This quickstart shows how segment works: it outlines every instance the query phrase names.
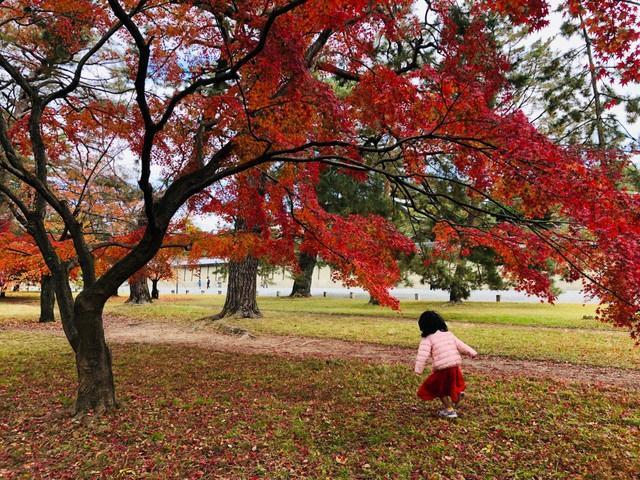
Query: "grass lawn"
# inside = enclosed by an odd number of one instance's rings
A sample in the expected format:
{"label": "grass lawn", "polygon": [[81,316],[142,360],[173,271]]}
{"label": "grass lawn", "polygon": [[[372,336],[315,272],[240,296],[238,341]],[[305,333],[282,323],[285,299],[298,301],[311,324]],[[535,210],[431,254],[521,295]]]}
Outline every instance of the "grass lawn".
{"label": "grass lawn", "polygon": [[[449,320],[470,323],[530,326],[542,326],[554,328],[573,328],[607,330],[613,327],[594,320],[596,305],[561,304],[553,305],[537,303],[509,303],[469,302],[458,305],[451,305],[446,302],[401,301],[401,311],[397,312],[387,308],[371,305],[361,299],[343,299],[315,297],[307,299],[298,299],[267,297],[259,297],[258,301],[261,311],[268,317],[280,316],[285,317],[297,316],[302,313],[331,316],[352,316],[382,319],[408,319],[415,320],[424,310],[437,309]],[[138,317],[151,319],[163,316],[178,320],[191,320],[218,313],[224,302],[224,295],[165,295],[155,304],[141,308],[133,314]],[[107,305],[106,311],[111,313],[131,315],[132,310],[129,305],[124,305],[124,298],[114,298]]]}
{"label": "grass lawn", "polygon": [[[454,306],[441,302],[405,302],[400,313],[370,305],[361,300],[319,298],[305,299],[273,298],[261,297],[259,302],[265,318],[258,320],[231,320],[226,322],[241,326],[253,332],[268,334],[309,336],[415,347],[419,339],[415,319],[424,309],[438,309],[449,322],[452,331],[483,354],[497,355],[525,359],[551,360],[583,364],[640,369],[640,348],[636,347],[626,332],[584,317],[594,314],[595,306],[559,304],[555,306],[535,303],[486,303],[470,302]],[[122,297],[111,300],[106,307],[106,313],[146,321],[167,320],[183,323],[191,323],[197,319],[218,312],[224,300],[222,296],[167,296],[151,305],[135,306],[125,305]],[[0,303],[0,325],[10,319],[14,323],[33,322],[38,315],[37,295],[23,294],[7,303]]]}
{"label": "grass lawn", "polygon": [[24,323],[36,321],[39,318],[40,310],[39,298],[38,294],[28,293],[7,293],[8,297],[0,299],[0,326],[7,323]]}
{"label": "grass lawn", "polygon": [[[595,306],[566,304],[550,305],[535,303],[489,303],[471,302],[453,306],[443,302],[406,302],[399,313],[358,300],[316,298],[308,299],[264,298],[258,299],[265,318],[257,320],[229,320],[225,322],[237,325],[256,333],[318,337],[415,347],[420,339],[415,320],[424,309],[435,309],[441,312],[449,322],[451,330],[481,353],[525,359],[551,360],[583,364],[629,368],[640,368],[640,348],[635,347],[627,332],[615,329],[592,319],[582,318],[595,314]],[[153,305],[129,306],[117,298],[107,305],[107,311],[114,314],[144,320],[169,319],[180,322],[189,322],[218,312],[224,299],[220,296],[166,296]]]}
{"label": "grass lawn", "polygon": [[[582,364],[640,369],[640,347],[635,347],[627,332],[509,326],[450,322],[449,327],[458,337],[475,348],[479,353],[523,359],[549,360]],[[416,322],[341,316],[322,317],[312,314],[301,314],[295,317],[269,317],[257,320],[229,320],[225,323],[240,326],[253,332],[283,335],[294,335],[368,342],[417,348],[420,338]]]}
{"label": "grass lawn", "polygon": [[414,393],[419,381],[407,368],[341,361],[291,360],[276,357],[218,353],[192,348],[134,345],[114,347],[114,368],[121,409],[96,420],[88,427],[74,423],[62,410],[71,405],[75,386],[73,357],[64,340],[43,333],[0,331],[0,478],[100,478],[349,479],[416,478],[514,479],[555,478],[632,479],[640,473],[640,392],[567,385],[512,377],[468,376],[469,398],[456,422],[443,421],[433,417],[434,406],[418,402]]}

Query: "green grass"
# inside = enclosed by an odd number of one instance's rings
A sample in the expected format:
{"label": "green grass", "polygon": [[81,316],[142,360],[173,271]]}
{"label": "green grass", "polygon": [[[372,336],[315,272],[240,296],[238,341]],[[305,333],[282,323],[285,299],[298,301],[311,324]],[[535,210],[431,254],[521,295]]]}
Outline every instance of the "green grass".
{"label": "green grass", "polygon": [[[403,301],[399,313],[387,308],[371,305],[361,299],[346,299],[324,298],[296,299],[268,297],[258,297],[260,310],[268,317],[280,316],[285,317],[294,317],[302,313],[318,315],[328,315],[370,317],[383,319],[416,319],[424,310],[437,309],[449,320],[473,323],[591,329],[607,330],[613,327],[589,318],[595,315],[595,305],[523,303],[466,302],[459,305],[451,305],[446,302]],[[154,305],[139,307],[122,304],[123,299],[114,299],[107,304],[107,312],[148,319],[153,319],[162,316],[177,320],[190,320],[217,313],[221,308],[224,301],[224,296],[200,295],[187,296],[179,295],[165,295]]]}
{"label": "green grass", "polygon": [[[439,310],[448,320],[471,323],[530,326],[541,326],[553,328],[569,328],[610,330],[614,327],[594,320],[596,305],[561,304],[553,305],[538,303],[512,303],[468,302],[457,305],[451,305],[446,302],[428,302],[408,300],[403,301],[399,313],[387,308],[371,305],[361,299],[342,299],[315,297],[307,299],[291,299],[287,297],[259,297],[259,305],[265,316],[296,316],[301,313],[332,316],[352,316],[391,319],[416,319],[423,310],[434,309]],[[163,295],[160,301],[151,305],[133,306],[124,304],[125,297],[114,298],[107,303],[105,312],[150,320],[162,317],[178,321],[189,321],[216,313],[221,309],[225,298],[220,295]],[[9,297],[0,301],[0,322],[9,318],[29,320],[38,317],[39,311],[38,296],[32,293],[11,293]]]}
{"label": "green grass", "polygon": [[[436,309],[443,314],[456,334],[483,354],[496,355],[525,359],[550,360],[582,364],[640,369],[640,348],[636,348],[626,332],[582,317],[593,313],[595,306],[569,305],[552,305],[517,303],[468,303],[452,306],[442,302],[405,302],[403,311],[397,312],[370,305],[361,300],[315,298],[307,299],[268,298],[263,297],[258,299],[266,318],[230,322],[257,333],[317,337],[415,347],[419,339],[415,319],[423,309]],[[165,296],[152,305],[132,306],[124,304],[124,298],[113,299],[107,305],[106,314],[148,321],[171,321],[190,325],[197,319],[216,313],[222,308],[223,296],[197,296]],[[18,312],[25,313],[18,322],[32,322],[38,317],[37,296],[22,294],[7,304],[9,308],[0,310],[0,326]]]}
{"label": "green grass", "polygon": [[457,421],[449,422],[434,418],[435,404],[420,403],[414,395],[419,381],[407,367],[374,365],[351,361],[293,360],[261,355],[222,354],[191,348],[140,345],[114,346],[114,369],[121,408],[84,426],[73,422],[64,412],[73,402],[75,383],[73,356],[63,340],[40,333],[0,332],[0,459],[0,478],[118,478],[181,479],[185,478],[284,479],[400,479],[429,478],[478,480],[491,478],[528,479],[555,478],[631,479],[637,476],[640,463],[640,391],[623,391],[513,377],[474,375],[467,376],[469,398]]}
{"label": "green grass", "polygon": [[38,319],[40,311],[39,298],[37,294],[27,293],[7,293],[8,297],[0,299],[0,327],[3,323],[12,322],[30,322]]}
{"label": "green grass", "polygon": [[[452,331],[483,354],[497,355],[523,359],[549,360],[582,364],[639,369],[640,365],[640,348],[635,347],[627,332],[583,317],[594,313],[596,306],[511,303],[485,303],[473,302],[452,306],[443,302],[406,302],[401,313],[370,305],[360,300],[318,298],[312,299],[260,298],[259,302],[265,317],[259,320],[234,320],[229,322],[257,333],[317,337],[415,347],[419,340],[415,319],[424,309],[435,309],[441,312],[449,322]],[[194,320],[218,312],[222,305],[223,297],[207,296],[167,296],[151,306],[128,306],[119,301],[110,302],[107,309],[112,314],[146,320],[169,319],[174,321],[190,323]]]}
{"label": "green grass", "polygon": [[467,302],[452,305],[447,302],[431,302],[403,300],[401,304],[401,311],[395,312],[387,308],[371,305],[361,299],[330,299],[322,298],[300,299],[288,299],[260,298],[260,306],[267,312],[300,312],[339,315],[353,315],[370,317],[416,319],[424,310],[439,310],[448,320],[478,323],[541,326],[564,328],[585,328],[606,329],[611,327],[591,319],[583,319],[584,316],[591,317],[595,316],[595,305],[560,304],[552,305],[537,303],[517,303]]}
{"label": "green grass", "polygon": [[[449,322],[450,329],[461,339],[472,346],[482,354],[497,355],[523,359],[549,360],[582,364],[639,369],[640,365],[640,348],[636,347],[627,333],[623,332],[495,325]],[[396,345],[416,348],[420,338],[414,321],[404,321],[350,317],[321,317],[302,313],[295,318],[277,317],[254,320],[228,320],[227,323],[240,326],[253,332],[281,335],[294,335]]]}

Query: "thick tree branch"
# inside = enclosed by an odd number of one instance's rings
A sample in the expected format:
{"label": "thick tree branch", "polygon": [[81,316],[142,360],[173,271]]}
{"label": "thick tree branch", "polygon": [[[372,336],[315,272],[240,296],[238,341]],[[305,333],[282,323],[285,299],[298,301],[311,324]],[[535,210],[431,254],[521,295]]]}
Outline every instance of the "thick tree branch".
{"label": "thick tree branch", "polygon": [[327,42],[333,33],[333,30],[327,29],[321,32],[316,39],[313,44],[309,47],[305,53],[305,63],[308,68],[312,67],[316,57]]}
{"label": "thick tree branch", "polygon": [[37,95],[37,91],[32,87],[24,76],[15,68],[11,64],[1,52],[0,54],[0,65],[22,89],[28,96],[32,98]]}
{"label": "thick tree branch", "polygon": [[264,48],[270,31],[277,18],[293,10],[299,6],[304,4],[309,0],[296,0],[273,10],[269,15],[261,32],[256,46],[237,62],[222,71],[217,73],[214,77],[202,78],[197,80],[184,89],[176,93],[169,101],[165,111],[158,123],[157,128],[161,129],[164,125],[168,121],[177,105],[184,99],[201,88],[212,85],[219,84],[229,80],[233,80],[238,78],[238,73],[242,67],[258,55]]}
{"label": "thick tree branch", "polygon": [[[102,249],[113,247],[124,248],[122,249],[132,250],[136,248],[136,244],[129,244],[120,242],[110,241],[108,242],[104,242],[91,246],[92,252]],[[184,244],[176,243],[169,243],[165,244],[163,243],[160,247],[160,249],[169,249],[171,248],[182,249],[186,251],[190,251],[194,245],[191,243]]]}

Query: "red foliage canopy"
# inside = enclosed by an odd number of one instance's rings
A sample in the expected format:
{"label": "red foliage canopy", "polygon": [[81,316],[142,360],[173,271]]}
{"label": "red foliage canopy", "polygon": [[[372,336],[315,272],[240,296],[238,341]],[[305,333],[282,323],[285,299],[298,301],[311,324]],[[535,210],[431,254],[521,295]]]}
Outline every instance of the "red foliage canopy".
{"label": "red foliage canopy", "polygon": [[[448,0],[433,2],[434,13],[423,22],[412,14],[412,0],[284,0],[98,1],[8,0],[0,8],[3,38],[11,38],[0,59],[8,87],[0,137],[5,155],[0,165],[20,186],[0,186],[26,224],[34,191],[57,213],[68,228],[82,269],[87,299],[104,301],[112,289],[144,264],[157,251],[175,213],[191,197],[192,206],[243,219],[245,233],[219,246],[229,257],[258,246],[273,256],[292,253],[292,238],[305,228],[313,231],[303,247],[320,251],[338,265],[345,280],[358,282],[382,298],[398,276],[393,255],[414,248],[382,218],[339,217],[322,211],[313,192],[321,162],[357,172],[373,171],[385,176],[409,207],[441,221],[437,240],[443,251],[459,243],[491,246],[498,252],[509,274],[527,292],[553,299],[548,282],[538,272],[551,261],[560,275],[587,278],[586,289],[603,301],[600,317],[640,333],[639,200],[620,185],[626,160],[611,152],[594,152],[558,147],[537,132],[523,113],[512,108],[506,74],[510,67],[497,49],[485,22],[487,9],[537,30],[547,21],[548,5],[542,0],[476,1],[461,23]],[[87,200],[46,175],[77,155],[77,145],[89,145],[115,159],[124,144],[139,161],[139,186],[147,221],[131,250],[97,278],[77,220]],[[638,6],[632,2],[567,0],[565,14],[582,17],[601,59],[616,62],[625,82],[638,82]],[[438,217],[439,195],[431,184],[444,179],[463,186],[477,202],[459,207],[470,214],[477,208],[495,219],[480,226]],[[410,200],[424,195],[432,207],[416,207]],[[85,64],[98,58],[103,63],[92,71]],[[73,197],[80,210],[69,210],[66,202]],[[161,172],[161,180],[152,181],[152,167]],[[45,252],[47,244],[40,234],[37,246]]]}

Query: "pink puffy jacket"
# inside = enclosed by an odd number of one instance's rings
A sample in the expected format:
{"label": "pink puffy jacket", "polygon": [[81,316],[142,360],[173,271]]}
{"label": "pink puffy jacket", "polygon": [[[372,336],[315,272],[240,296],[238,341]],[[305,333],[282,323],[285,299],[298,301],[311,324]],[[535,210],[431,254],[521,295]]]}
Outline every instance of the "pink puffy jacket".
{"label": "pink puffy jacket", "polygon": [[477,355],[476,351],[457,338],[453,333],[438,331],[421,340],[415,363],[415,372],[419,374],[423,372],[426,363],[431,357],[434,370],[440,370],[462,364],[462,359],[461,354],[465,354],[473,357]]}

